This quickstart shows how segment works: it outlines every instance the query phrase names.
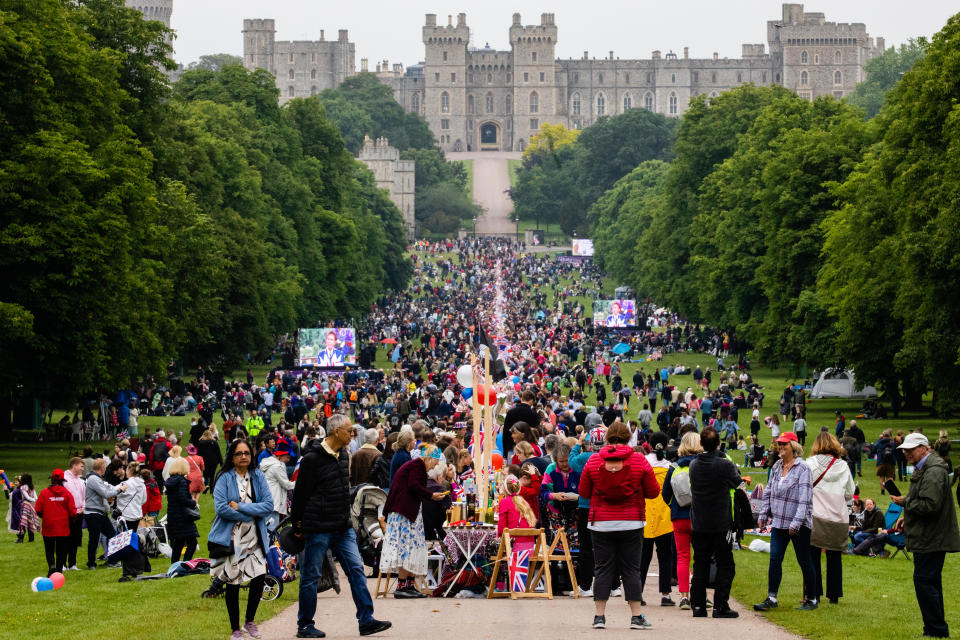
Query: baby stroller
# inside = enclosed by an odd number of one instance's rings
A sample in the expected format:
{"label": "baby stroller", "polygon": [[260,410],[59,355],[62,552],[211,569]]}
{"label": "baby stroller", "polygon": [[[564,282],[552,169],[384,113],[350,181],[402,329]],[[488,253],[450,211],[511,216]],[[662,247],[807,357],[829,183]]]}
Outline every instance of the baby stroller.
{"label": "baby stroller", "polygon": [[361,484],[351,489],[352,500],[351,509],[351,523],[356,533],[359,551],[364,564],[372,568],[372,577],[377,574],[383,537],[383,530],[380,519],[387,497],[387,492],[373,484]]}
{"label": "baby stroller", "polygon": [[[289,524],[289,518],[279,519],[276,514],[272,514],[265,519],[269,538],[269,546],[266,559],[267,569],[261,600],[266,601],[275,600],[282,595],[285,582],[290,582],[296,579],[296,558],[282,550],[278,542],[280,529]],[[201,593],[201,598],[216,598],[223,594],[225,583],[214,576],[209,587]],[[241,588],[249,588],[245,586]]]}

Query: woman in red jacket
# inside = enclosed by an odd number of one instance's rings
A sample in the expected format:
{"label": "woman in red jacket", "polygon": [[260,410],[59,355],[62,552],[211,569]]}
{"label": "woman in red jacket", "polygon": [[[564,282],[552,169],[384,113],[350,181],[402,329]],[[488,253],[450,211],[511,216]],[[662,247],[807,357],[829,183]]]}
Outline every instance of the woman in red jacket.
{"label": "woman in red jacket", "polygon": [[625,596],[631,608],[631,629],[645,629],[651,626],[640,612],[642,597],[641,574],[641,553],[644,540],[645,500],[659,496],[660,487],[649,462],[627,445],[631,436],[629,427],[617,420],[608,428],[603,448],[587,462],[581,475],[578,488],[581,498],[590,501],[588,527],[591,531],[596,566],[594,587],[595,613],[592,628],[605,629],[605,609],[612,585],[617,576],[621,577]]}
{"label": "woman in red jacket", "polygon": [[48,568],[48,577],[52,574],[64,570],[70,543],[70,519],[76,516],[76,508],[72,495],[64,486],[64,471],[55,468],[51,476],[51,485],[40,493],[36,505],[36,513],[42,520],[41,533],[43,537]]}

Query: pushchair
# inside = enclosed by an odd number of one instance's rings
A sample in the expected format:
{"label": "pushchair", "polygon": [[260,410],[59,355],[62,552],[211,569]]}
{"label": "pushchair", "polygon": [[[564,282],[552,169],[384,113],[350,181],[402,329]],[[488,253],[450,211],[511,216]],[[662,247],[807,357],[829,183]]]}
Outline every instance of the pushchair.
{"label": "pushchair", "polygon": [[351,523],[356,533],[359,551],[364,564],[372,569],[372,577],[377,574],[384,533],[380,518],[387,498],[386,491],[373,484],[361,484],[351,489]]}
{"label": "pushchair", "polygon": [[[279,545],[279,533],[281,529],[289,524],[289,517],[279,519],[276,514],[272,514],[265,519],[269,537],[269,547],[266,558],[267,570],[261,600],[268,601],[278,599],[283,592],[284,583],[296,580],[297,576],[297,558],[285,552]],[[225,583],[214,576],[209,587],[201,593],[201,598],[216,598],[224,593]]]}

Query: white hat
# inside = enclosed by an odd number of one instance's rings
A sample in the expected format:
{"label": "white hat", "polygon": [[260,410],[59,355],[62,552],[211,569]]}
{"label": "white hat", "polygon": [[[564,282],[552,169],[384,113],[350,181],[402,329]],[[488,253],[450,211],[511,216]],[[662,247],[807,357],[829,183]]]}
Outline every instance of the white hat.
{"label": "white hat", "polygon": [[920,433],[909,433],[904,439],[903,443],[897,449],[912,449],[922,445],[923,446],[929,447],[929,442],[926,436]]}

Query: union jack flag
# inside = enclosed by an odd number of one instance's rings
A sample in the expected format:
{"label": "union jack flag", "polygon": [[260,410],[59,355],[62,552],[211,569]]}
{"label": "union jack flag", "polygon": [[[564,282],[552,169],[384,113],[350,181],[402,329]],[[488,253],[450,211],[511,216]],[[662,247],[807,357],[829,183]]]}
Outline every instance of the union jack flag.
{"label": "union jack flag", "polygon": [[451,482],[451,488],[453,501],[457,502],[461,501],[464,497],[464,491],[460,484],[456,482]]}
{"label": "union jack flag", "polygon": [[528,576],[529,562],[531,550],[527,548],[525,549],[513,549],[509,566],[511,590],[515,592],[524,592],[526,589],[526,584]]}

